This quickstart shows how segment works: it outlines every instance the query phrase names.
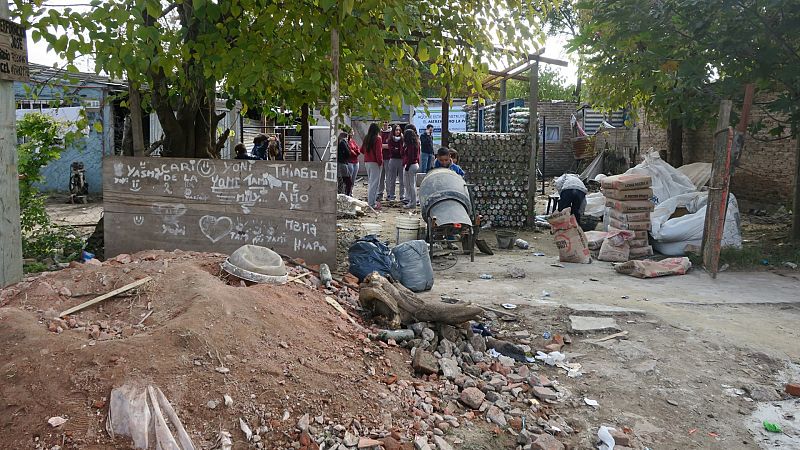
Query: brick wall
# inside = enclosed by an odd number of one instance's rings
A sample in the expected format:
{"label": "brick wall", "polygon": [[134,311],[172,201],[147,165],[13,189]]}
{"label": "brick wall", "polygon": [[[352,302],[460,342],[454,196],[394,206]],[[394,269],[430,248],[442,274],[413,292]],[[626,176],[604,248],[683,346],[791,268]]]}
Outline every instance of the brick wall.
{"label": "brick wall", "polygon": [[[546,143],[545,150],[545,176],[558,176],[574,168],[575,160],[571,140],[574,136],[570,122],[571,117],[580,105],[576,102],[538,102],[538,113],[540,117],[545,117],[546,126],[560,126],[560,141],[556,143]],[[538,153],[538,167],[542,168],[542,161],[541,136],[540,138]]]}
{"label": "brick wall", "polygon": [[[764,142],[754,138],[748,134],[743,153],[731,182],[731,189],[738,199],[746,204],[755,204],[754,207],[761,208],[765,203],[773,206],[788,205],[792,202],[795,171],[797,144],[795,139],[786,139],[770,142]],[[713,124],[696,130],[684,130],[683,147],[684,163],[701,162],[712,162],[713,154]],[[655,150],[666,151],[666,131],[663,127],[642,121],[642,148],[646,150],[651,145]],[[763,119],[770,128],[769,116],[757,105],[764,100],[757,97],[751,115],[751,123]]]}

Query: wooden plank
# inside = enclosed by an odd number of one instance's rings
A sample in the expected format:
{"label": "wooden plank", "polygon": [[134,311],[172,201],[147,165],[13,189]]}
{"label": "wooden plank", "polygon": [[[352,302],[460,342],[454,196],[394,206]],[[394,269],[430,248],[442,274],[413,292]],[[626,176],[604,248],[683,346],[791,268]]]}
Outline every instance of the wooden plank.
{"label": "wooden plank", "polygon": [[68,309],[62,312],[58,317],[63,317],[81,310],[115,296],[119,294],[135,288],[144,284],[152,280],[152,277],[149,276],[128,284],[112,291]]}
{"label": "wooden plank", "polygon": [[707,271],[715,278],[718,271],[721,235],[724,228],[725,208],[727,201],[727,185],[731,159],[731,146],[733,138],[733,134],[729,125],[732,106],[732,100],[721,100],[717,125],[715,133],[714,158],[712,164],[712,175],[710,181],[702,245],[703,264]]}
{"label": "wooden plank", "polygon": [[109,157],[104,160],[105,251],[107,256],[150,249],[207,251],[230,253],[245,244],[263,245],[283,254],[302,258],[311,263],[335,264],[336,242],[336,190],[335,163],[313,162],[293,162],[121,157]]}
{"label": "wooden plank", "polygon": [[[15,103],[13,81],[1,80],[0,85],[0,206],[3,216],[0,222],[0,288],[23,279],[23,263],[21,239],[18,170],[17,165],[18,156],[17,149]],[[8,0],[0,0],[0,16],[4,19],[9,17]],[[23,30],[22,43],[26,42]]]}
{"label": "wooden plank", "polygon": [[538,61],[534,61],[530,70],[529,117],[529,143],[531,150],[529,165],[527,199],[526,226],[534,226],[536,213],[535,209],[538,155],[538,98]]}

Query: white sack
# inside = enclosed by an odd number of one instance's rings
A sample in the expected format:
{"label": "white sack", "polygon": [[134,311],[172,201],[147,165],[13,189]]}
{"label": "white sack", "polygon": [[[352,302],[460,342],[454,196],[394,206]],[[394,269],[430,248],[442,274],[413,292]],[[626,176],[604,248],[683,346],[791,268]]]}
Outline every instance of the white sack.
{"label": "white sack", "polygon": [[625,174],[630,174],[649,175],[652,180],[653,197],[652,202],[657,205],[671,198],[679,195],[696,191],[694,183],[685,175],[660,158],[657,152],[653,152],[645,156],[645,160],[641,163],[633,168],[629,169]]}
{"label": "white sack", "polygon": [[586,206],[583,212],[583,215],[590,216],[598,218],[602,218],[604,214],[605,210],[605,198],[603,194],[598,192],[588,194],[585,198]]}

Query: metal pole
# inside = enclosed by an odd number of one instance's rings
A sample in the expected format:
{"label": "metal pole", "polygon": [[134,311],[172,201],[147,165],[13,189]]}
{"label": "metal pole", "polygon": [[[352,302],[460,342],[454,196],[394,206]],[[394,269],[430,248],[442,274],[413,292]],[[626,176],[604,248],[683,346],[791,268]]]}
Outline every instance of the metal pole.
{"label": "metal pole", "polygon": [[[21,234],[20,225],[19,180],[17,162],[15,104],[13,85],[13,81],[7,80],[0,80],[0,206],[3,216],[0,220],[0,288],[21,280],[23,274]],[[0,0],[0,18],[9,19],[8,0]]]}

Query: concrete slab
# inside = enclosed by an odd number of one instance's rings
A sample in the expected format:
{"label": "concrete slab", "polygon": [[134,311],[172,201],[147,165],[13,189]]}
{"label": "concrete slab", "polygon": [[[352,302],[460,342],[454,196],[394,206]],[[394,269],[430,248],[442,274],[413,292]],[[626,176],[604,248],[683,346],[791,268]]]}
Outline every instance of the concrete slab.
{"label": "concrete slab", "polygon": [[564,306],[575,312],[583,314],[610,315],[630,315],[634,314],[641,315],[647,314],[645,310],[629,308],[600,304],[577,303],[575,304],[568,304]]}
{"label": "concrete slab", "polygon": [[584,333],[602,331],[621,331],[614,318],[607,317],[595,317],[570,315],[569,317],[571,322],[571,331],[579,333]]}

